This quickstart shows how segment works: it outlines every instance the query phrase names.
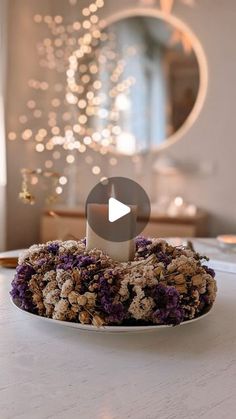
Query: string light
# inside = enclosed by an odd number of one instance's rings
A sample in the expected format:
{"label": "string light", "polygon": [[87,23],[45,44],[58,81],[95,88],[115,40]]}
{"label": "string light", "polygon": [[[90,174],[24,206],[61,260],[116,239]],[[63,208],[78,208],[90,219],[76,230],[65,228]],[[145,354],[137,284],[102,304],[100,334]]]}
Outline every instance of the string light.
{"label": "string light", "polygon": [[67,163],[71,164],[74,163],[75,159],[76,158],[72,155],[68,155],[66,158]]}
{"label": "string light", "polygon": [[99,166],[94,166],[92,169],[92,173],[95,175],[99,175],[101,172],[101,170]]}
{"label": "string light", "polygon": [[[59,14],[55,16],[35,14],[33,18],[35,23],[47,25],[48,35],[37,43],[37,50],[39,57],[39,64],[43,69],[43,75],[46,69],[65,75],[67,81],[65,85],[59,81],[53,84],[47,79],[32,78],[28,79],[28,86],[32,93],[26,104],[26,111],[19,118],[19,124],[26,124],[24,131],[20,133],[19,137],[26,141],[31,140],[37,153],[47,153],[47,158],[44,163],[45,169],[50,169],[63,158],[68,165],[75,164],[75,153],[85,153],[90,149],[103,155],[107,154],[110,145],[115,146],[117,137],[123,133],[119,125],[119,112],[122,100],[119,94],[126,95],[135,81],[124,77],[125,61],[120,59],[119,54],[114,49],[115,37],[102,30],[102,22],[99,16],[99,10],[104,7],[104,0],[93,0],[82,11],[83,20],[66,23],[63,16]],[[101,75],[105,64],[111,75],[112,88],[109,93],[112,101],[103,88]],[[98,175],[102,172],[100,166],[96,165],[91,155],[87,155],[84,160],[88,165],[92,165],[91,170],[94,175]],[[62,193],[62,186],[67,184],[66,176],[60,176],[58,183],[55,187],[55,191],[58,196]],[[49,105],[49,109],[44,109],[42,99],[45,91]],[[8,133],[8,140],[16,140],[17,132],[12,131]],[[117,158],[110,158],[109,164],[115,166],[117,162]],[[39,176],[36,183],[36,176],[30,180],[32,185],[36,185],[39,181]],[[34,129],[29,128],[29,122],[32,123],[32,118],[35,118]],[[78,0],[68,0],[73,7]],[[111,106],[107,107],[107,99],[111,102]],[[62,79],[59,74],[58,80]]]}
{"label": "string light", "polygon": [[9,132],[8,134],[8,138],[11,142],[12,141],[16,140],[17,136],[15,132]]}
{"label": "string light", "polygon": [[59,178],[59,183],[62,185],[66,185],[68,181],[67,177],[63,176]]}

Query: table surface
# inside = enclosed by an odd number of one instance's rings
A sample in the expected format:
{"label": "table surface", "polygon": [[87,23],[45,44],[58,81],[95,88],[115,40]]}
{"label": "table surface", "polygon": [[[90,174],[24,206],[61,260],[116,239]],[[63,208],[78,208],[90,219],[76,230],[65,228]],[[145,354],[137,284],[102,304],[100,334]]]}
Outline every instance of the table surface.
{"label": "table surface", "polygon": [[33,319],[16,309],[9,300],[10,283],[14,274],[13,270],[0,269],[0,419],[7,419],[129,419],[234,419],[236,406],[236,330],[234,322],[236,318],[236,274],[217,272],[218,286],[218,296],[215,306],[207,317],[189,325],[161,330],[153,333],[132,335],[120,335],[89,333]]}

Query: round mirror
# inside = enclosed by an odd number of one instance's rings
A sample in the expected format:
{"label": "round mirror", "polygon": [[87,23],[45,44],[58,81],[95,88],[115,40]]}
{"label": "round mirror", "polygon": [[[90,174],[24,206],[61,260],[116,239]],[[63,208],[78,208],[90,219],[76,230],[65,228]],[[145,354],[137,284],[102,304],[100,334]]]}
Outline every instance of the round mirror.
{"label": "round mirror", "polygon": [[[86,135],[94,149],[109,149],[115,152],[126,155],[133,155],[138,153],[158,150],[180,139],[196,120],[204,101],[207,85],[207,67],[204,53],[199,42],[190,29],[177,18],[163,13],[159,10],[138,10],[134,13],[130,10],[113,16],[105,21],[102,31],[98,36],[92,49],[92,54],[87,54],[85,62],[78,60],[78,69],[89,68],[92,79],[88,80],[87,89],[83,90],[82,95],[81,106],[85,96],[92,99],[94,105],[88,108],[90,112],[86,119]],[[77,82],[78,84],[80,76],[83,80],[83,75],[79,73]]]}

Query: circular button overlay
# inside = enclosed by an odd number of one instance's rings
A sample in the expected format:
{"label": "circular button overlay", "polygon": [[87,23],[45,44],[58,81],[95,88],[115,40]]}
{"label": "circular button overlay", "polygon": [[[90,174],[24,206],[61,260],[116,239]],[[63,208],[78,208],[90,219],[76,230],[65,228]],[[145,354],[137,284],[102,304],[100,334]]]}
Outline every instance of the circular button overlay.
{"label": "circular button overlay", "polygon": [[88,196],[86,203],[86,213],[87,221],[90,227],[97,235],[106,240],[114,242],[121,242],[133,239],[143,231],[149,221],[151,208],[149,197],[143,188],[136,182],[128,178],[122,177],[112,177],[98,183],[91,191]]}

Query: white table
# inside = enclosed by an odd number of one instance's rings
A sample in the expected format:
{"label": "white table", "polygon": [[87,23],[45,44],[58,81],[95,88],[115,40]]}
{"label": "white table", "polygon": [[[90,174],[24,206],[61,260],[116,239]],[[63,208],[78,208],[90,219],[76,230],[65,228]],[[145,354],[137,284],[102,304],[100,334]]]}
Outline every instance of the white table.
{"label": "white table", "polygon": [[218,297],[215,307],[208,317],[190,325],[162,330],[155,333],[135,335],[113,335],[91,334],[73,329],[52,325],[37,319],[32,319],[20,312],[11,305],[8,294],[14,270],[0,269],[0,419],[129,419],[235,419],[236,412],[236,274],[218,273]]}

